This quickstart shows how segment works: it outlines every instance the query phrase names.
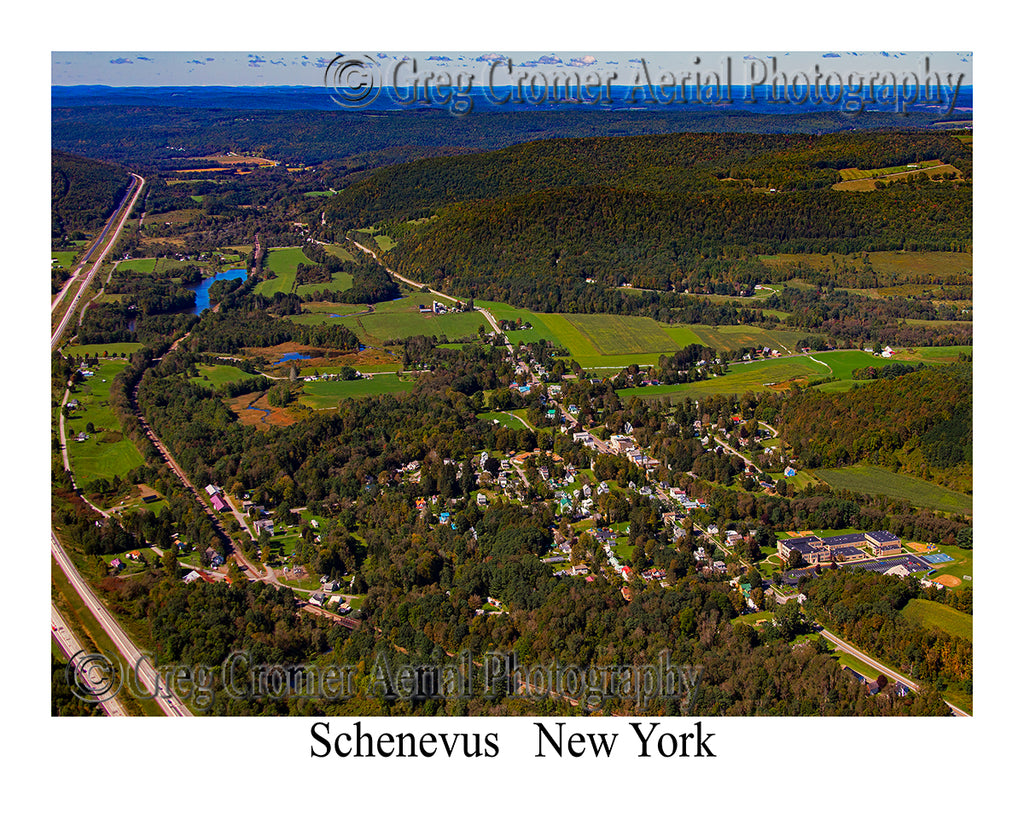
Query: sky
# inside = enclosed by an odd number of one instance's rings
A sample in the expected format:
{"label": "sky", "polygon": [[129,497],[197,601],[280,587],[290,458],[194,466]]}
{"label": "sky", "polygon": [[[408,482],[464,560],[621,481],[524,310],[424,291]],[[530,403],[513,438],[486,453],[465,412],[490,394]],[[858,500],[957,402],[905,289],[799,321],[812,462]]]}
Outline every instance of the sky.
{"label": "sky", "polygon": [[[725,57],[731,56],[734,85],[754,84],[779,71],[788,78],[801,71],[814,80],[814,73],[867,76],[894,71],[898,81],[904,74],[937,72],[943,81],[950,72],[965,85],[973,84],[973,53],[968,51],[733,51],[638,51],[343,51],[346,57],[371,57],[387,72],[405,60],[408,66],[415,59],[418,71],[472,72],[483,77],[494,62],[511,60],[516,68],[539,72],[572,69],[596,71],[605,79],[612,74],[627,82],[645,61],[648,71],[680,73],[702,69],[724,71]],[[102,85],[118,87],[195,86],[252,86],[323,85],[325,68],[341,52],[201,51],[55,51],[51,52],[51,85]]]}

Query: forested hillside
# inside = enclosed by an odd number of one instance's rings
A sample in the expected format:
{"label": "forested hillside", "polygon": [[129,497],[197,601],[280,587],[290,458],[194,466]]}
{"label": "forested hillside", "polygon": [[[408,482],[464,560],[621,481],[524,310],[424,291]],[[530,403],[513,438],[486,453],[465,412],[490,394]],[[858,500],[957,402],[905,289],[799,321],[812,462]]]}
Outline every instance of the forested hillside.
{"label": "forested hillside", "polygon": [[821,135],[681,134],[659,136],[557,140],[521,145],[488,154],[418,162],[378,172],[331,199],[327,217],[337,230],[381,224],[400,242],[387,255],[390,264],[407,276],[423,278],[463,296],[484,297],[547,310],[580,311],[586,285],[600,292],[625,283],[661,290],[706,290],[709,280],[750,281],[760,253],[851,253],[884,250],[971,251],[971,186],[965,181],[910,179],[868,192],[832,191],[841,167],[880,167],[934,159],[952,163],[969,178],[969,148],[950,136],[936,133],[894,133]]}
{"label": "forested hillside", "polygon": [[756,186],[791,190],[827,188],[840,180],[839,169],[851,167],[885,167],[934,159],[959,165],[967,161],[971,152],[958,140],[940,132],[884,132],[875,134],[778,135],[677,133],[651,136],[560,139],[531,142],[488,153],[441,159],[426,159],[380,171],[343,191],[331,201],[330,212],[337,220],[365,224],[379,221],[416,218],[450,202],[513,197],[546,189],[598,187],[679,195],[680,191],[717,191],[722,179],[748,179]]}
{"label": "forested hillside", "polygon": [[98,228],[118,204],[130,182],[128,172],[122,167],[69,154],[52,151],[52,237],[57,238],[79,230],[86,231]]}
{"label": "forested hillside", "polygon": [[969,487],[972,456],[972,380],[970,364],[957,364],[939,368],[930,368],[893,378],[884,378],[843,393],[830,393],[808,390],[793,396],[787,403],[782,428],[783,439],[805,466],[829,468],[867,462],[902,470],[948,484],[954,488]]}

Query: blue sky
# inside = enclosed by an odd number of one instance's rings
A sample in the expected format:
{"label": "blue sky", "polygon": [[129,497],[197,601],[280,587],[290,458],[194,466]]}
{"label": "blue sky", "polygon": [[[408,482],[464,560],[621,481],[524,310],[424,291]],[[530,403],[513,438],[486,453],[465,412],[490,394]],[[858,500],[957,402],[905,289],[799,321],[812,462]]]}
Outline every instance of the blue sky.
{"label": "blue sky", "polygon": [[[972,52],[830,51],[714,51],[646,52],[642,50],[614,52],[602,51],[371,51],[345,51],[346,56],[370,55],[387,71],[405,58],[416,59],[420,73],[430,69],[485,74],[496,59],[511,59],[515,66],[541,71],[571,68],[599,71],[606,76],[615,71],[620,79],[631,77],[645,59],[649,71],[719,70],[726,55],[732,57],[735,84],[745,84],[764,66],[772,66],[789,75],[795,72],[838,72],[843,78],[853,72],[865,77],[874,72],[921,73],[927,55],[931,72],[936,70],[944,81],[950,71],[955,77],[963,74],[963,85],[972,84]],[[265,51],[210,52],[158,51],[79,52],[51,52],[51,84],[58,85],[161,86],[217,85],[234,86],[291,85],[322,86],[325,67],[339,52],[273,52]]]}

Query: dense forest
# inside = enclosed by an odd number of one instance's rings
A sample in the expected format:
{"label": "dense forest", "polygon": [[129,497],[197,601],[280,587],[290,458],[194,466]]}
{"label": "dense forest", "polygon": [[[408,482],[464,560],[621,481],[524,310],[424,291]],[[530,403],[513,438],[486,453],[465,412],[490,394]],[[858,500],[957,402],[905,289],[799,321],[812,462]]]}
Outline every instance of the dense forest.
{"label": "dense forest", "polygon": [[131,181],[127,170],[120,166],[52,150],[51,157],[52,191],[51,202],[51,236],[55,239],[94,230],[100,227],[119,203]]}
{"label": "dense forest", "polygon": [[972,376],[970,364],[958,364],[933,368],[877,380],[844,393],[830,393],[808,390],[793,396],[786,404],[782,433],[783,440],[805,466],[830,468],[866,462],[904,471],[969,491],[972,456]]}
{"label": "dense forest", "polygon": [[454,202],[511,199],[545,190],[603,188],[659,194],[699,193],[718,190],[725,179],[748,179],[758,188],[774,187],[780,190],[826,189],[840,180],[839,169],[851,167],[885,167],[932,159],[959,164],[969,162],[970,152],[960,141],[939,132],[895,131],[869,134],[781,135],[679,133],[651,136],[538,140],[492,152],[442,159],[426,159],[379,171],[339,193],[330,203],[329,212],[338,222],[359,225],[426,217],[442,206]]}
{"label": "dense forest", "polygon": [[[488,154],[416,162],[379,171],[332,197],[326,211],[332,224],[344,229],[378,223],[399,242],[384,258],[402,274],[429,281],[458,295],[499,300],[536,309],[569,312],[642,312],[648,309],[642,294],[625,303],[613,289],[623,284],[655,290],[659,307],[682,306],[670,293],[717,292],[721,282],[734,282],[733,289],[772,277],[758,254],[847,254],[883,250],[971,251],[971,189],[967,182],[913,181],[870,192],[854,193],[830,190],[842,167],[869,167],[934,159],[955,163],[969,175],[970,149],[943,133],[874,133],[770,136],[739,134],[677,134],[660,136],[556,140],[523,144]],[[726,183],[735,178],[751,180],[746,186]]]}

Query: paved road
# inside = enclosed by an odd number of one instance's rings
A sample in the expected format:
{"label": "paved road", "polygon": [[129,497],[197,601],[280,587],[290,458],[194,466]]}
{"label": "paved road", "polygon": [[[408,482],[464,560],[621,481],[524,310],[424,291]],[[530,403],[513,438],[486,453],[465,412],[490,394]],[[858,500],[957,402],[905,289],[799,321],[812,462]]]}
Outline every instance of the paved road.
{"label": "paved road", "polygon": [[[902,683],[914,691],[919,691],[920,685],[890,668],[873,659],[852,645],[841,639],[818,624],[811,624],[818,633],[833,643],[841,650],[850,654],[891,679]],[[965,711],[946,701],[952,712],[958,716],[971,716]]]}
{"label": "paved road", "polygon": [[[90,269],[51,337],[51,350],[56,349],[64,332],[75,313],[82,297],[107,256],[114,246],[120,233],[144,186],[145,178],[133,173],[134,187],[126,195],[118,209],[108,222],[100,236],[99,242],[116,223],[116,227],[110,235],[103,250]],[[55,310],[63,297],[63,295],[53,302],[51,310]]]}
{"label": "paved road", "polygon": [[[151,663],[144,661],[142,653],[105,607],[80,574],[66,553],[55,532],[51,530],[51,553],[69,581],[131,668],[134,685],[142,685],[167,716],[192,716],[182,701],[162,684],[158,688],[157,675]],[[139,673],[135,679],[136,668]]]}
{"label": "paved road", "polygon": [[[69,660],[87,653],[54,604],[51,601],[51,632],[54,637]],[[98,703],[108,716],[127,716],[127,712],[116,696]],[[78,679],[91,690],[96,692],[102,683],[86,673],[78,675]]]}

